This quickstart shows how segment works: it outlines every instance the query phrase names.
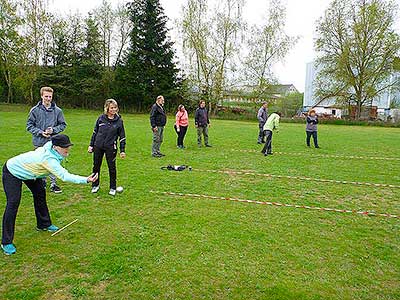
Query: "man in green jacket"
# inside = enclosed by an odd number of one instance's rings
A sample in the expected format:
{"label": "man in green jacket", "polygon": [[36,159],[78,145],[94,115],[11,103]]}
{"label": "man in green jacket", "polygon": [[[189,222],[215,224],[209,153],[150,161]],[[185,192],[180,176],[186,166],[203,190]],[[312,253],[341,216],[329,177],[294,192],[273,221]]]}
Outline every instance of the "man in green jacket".
{"label": "man in green jacket", "polygon": [[272,138],[273,130],[274,130],[279,133],[279,121],[281,116],[281,112],[275,112],[270,115],[267,120],[263,128],[264,132],[264,136],[266,137],[266,142],[261,152],[262,153],[266,156],[268,155],[272,155]]}

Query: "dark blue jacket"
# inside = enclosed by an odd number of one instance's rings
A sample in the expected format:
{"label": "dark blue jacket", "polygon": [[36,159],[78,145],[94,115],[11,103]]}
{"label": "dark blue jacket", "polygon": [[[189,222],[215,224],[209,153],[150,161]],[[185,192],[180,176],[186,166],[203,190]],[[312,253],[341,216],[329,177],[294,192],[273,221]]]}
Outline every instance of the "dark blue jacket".
{"label": "dark blue jacket", "polygon": [[205,108],[198,107],[195,112],[195,125],[202,127],[203,127],[207,126],[210,122],[209,121],[208,112],[206,108],[204,107]]}
{"label": "dark blue jacket", "polygon": [[104,149],[117,149],[117,143],[118,137],[120,144],[120,152],[125,152],[126,139],[125,134],[124,126],[122,118],[116,114],[113,120],[109,119],[107,115],[103,114],[97,119],[91,139],[90,146],[99,148]]}
{"label": "dark blue jacket", "polygon": [[150,119],[151,127],[153,128],[161,126],[161,127],[166,125],[166,121],[167,119],[166,114],[163,107],[155,103],[152,107],[150,114]]}

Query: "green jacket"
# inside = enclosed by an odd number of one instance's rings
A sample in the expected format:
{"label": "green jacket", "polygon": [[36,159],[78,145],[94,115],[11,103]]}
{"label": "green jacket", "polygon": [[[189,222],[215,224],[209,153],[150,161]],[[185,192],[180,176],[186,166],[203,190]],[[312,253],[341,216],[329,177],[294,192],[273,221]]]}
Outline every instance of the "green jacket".
{"label": "green jacket", "polygon": [[274,131],[273,130],[279,131],[279,123],[280,117],[278,114],[274,113],[272,113],[268,118],[263,128],[264,132],[266,130]]}

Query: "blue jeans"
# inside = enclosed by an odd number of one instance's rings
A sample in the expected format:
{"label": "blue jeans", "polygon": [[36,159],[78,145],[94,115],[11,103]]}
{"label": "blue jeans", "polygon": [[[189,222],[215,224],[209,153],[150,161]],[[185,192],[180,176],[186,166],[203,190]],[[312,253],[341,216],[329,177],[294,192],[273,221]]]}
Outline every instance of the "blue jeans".
{"label": "blue jeans", "polygon": [[317,131],[306,131],[306,136],[307,134],[306,141],[307,146],[310,146],[311,135],[313,137],[314,145],[315,147],[319,147],[318,144]]}

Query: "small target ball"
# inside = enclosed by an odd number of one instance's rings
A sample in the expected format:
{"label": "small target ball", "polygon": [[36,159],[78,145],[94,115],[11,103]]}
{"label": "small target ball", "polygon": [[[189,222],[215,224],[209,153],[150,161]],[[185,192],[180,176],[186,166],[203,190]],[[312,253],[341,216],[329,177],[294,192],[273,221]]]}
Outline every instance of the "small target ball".
{"label": "small target ball", "polygon": [[120,193],[123,191],[123,188],[124,187],[120,186],[116,188],[116,190],[119,194]]}

